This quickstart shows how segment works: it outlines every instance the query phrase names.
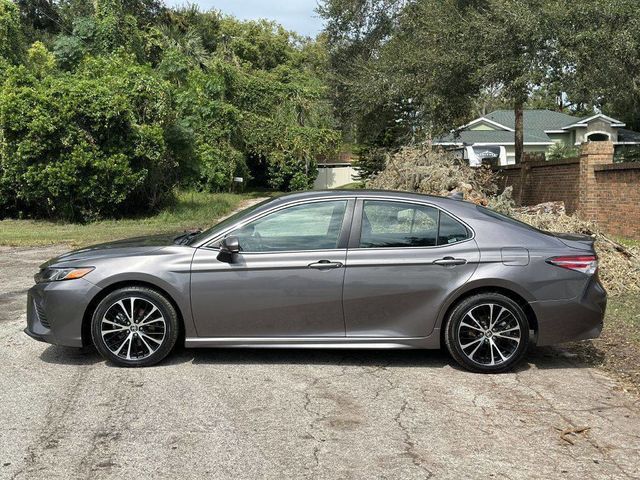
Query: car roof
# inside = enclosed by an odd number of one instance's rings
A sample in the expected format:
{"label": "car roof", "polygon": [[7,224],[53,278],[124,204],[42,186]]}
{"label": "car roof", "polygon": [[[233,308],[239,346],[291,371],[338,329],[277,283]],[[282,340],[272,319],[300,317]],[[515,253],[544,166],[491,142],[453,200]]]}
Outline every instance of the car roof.
{"label": "car roof", "polygon": [[274,201],[280,203],[286,203],[294,201],[342,197],[348,196],[365,198],[368,197],[385,197],[391,199],[412,199],[418,201],[429,201],[433,203],[444,205],[457,206],[461,204],[465,204],[473,205],[468,202],[441,196],[429,195],[405,191],[362,189],[349,190],[343,189],[336,189],[332,190],[317,190],[291,193],[279,196]]}

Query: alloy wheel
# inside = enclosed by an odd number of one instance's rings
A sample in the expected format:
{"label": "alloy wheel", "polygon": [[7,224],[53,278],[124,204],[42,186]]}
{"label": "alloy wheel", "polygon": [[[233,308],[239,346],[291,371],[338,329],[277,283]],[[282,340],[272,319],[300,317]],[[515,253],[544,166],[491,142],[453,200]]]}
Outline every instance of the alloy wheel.
{"label": "alloy wheel", "polygon": [[473,307],[466,312],[458,326],[458,340],[460,349],[469,360],[481,366],[497,366],[509,361],[516,353],[522,339],[523,332],[514,312],[505,306],[494,303],[484,303]]}
{"label": "alloy wheel", "polygon": [[131,296],[118,300],[108,307],[101,320],[100,327],[100,333],[105,345],[113,355],[126,360],[140,360],[148,357],[158,350],[164,342],[167,330],[167,325],[165,319],[157,305],[145,298]]}

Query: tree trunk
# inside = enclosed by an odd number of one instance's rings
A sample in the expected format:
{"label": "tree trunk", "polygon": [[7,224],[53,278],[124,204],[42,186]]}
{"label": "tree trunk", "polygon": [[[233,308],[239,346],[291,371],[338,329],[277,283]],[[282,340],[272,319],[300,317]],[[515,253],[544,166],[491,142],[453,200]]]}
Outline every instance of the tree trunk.
{"label": "tree trunk", "polygon": [[523,124],[523,102],[519,100],[516,101],[514,106],[515,116],[515,160],[516,164],[520,164],[522,162],[523,156],[524,133]]}

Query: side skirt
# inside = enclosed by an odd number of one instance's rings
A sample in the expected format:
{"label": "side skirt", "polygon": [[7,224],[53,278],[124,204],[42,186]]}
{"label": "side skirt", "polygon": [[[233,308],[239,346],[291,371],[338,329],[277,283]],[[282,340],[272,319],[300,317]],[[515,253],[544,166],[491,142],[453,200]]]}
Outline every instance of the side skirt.
{"label": "side skirt", "polygon": [[343,337],[187,337],[184,344],[188,348],[213,348],[217,347],[224,348],[287,348],[330,349],[435,349],[440,348],[439,333],[435,330],[432,335],[425,337],[399,338]]}

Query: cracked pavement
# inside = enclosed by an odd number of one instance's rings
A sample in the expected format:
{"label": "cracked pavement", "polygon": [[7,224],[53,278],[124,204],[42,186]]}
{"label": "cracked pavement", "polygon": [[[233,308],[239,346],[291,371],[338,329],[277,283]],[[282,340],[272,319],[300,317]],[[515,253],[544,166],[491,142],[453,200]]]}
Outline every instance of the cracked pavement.
{"label": "cracked pavement", "polygon": [[[511,479],[522,478],[611,479],[640,478],[640,403],[601,371],[577,363],[560,349],[535,349],[515,374],[479,375],[459,370],[443,351],[181,350],[155,368],[122,370],[106,364],[94,350],[82,351],[33,342],[22,332],[25,322],[25,296],[38,265],[66,248],[56,247],[21,249],[0,247],[0,479],[61,478],[355,478],[459,479],[464,478]],[[562,430],[589,428],[585,432],[565,435],[575,444],[560,439]]]}

